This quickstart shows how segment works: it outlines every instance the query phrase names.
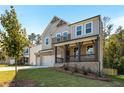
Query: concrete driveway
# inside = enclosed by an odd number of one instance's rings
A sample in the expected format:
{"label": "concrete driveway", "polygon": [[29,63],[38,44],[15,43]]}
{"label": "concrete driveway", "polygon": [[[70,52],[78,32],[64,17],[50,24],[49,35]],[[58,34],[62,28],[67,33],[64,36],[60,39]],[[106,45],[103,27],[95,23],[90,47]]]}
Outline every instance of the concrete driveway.
{"label": "concrete driveway", "polygon": [[[48,68],[50,66],[18,66],[17,69],[19,70],[30,69],[43,68]],[[0,67],[0,71],[8,71],[15,70],[15,69],[14,65],[13,67]]]}

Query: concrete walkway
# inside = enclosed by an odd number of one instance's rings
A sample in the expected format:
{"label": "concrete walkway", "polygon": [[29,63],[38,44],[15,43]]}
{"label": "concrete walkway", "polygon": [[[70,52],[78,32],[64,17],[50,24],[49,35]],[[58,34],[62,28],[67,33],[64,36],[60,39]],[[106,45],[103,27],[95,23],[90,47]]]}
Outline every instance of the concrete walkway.
{"label": "concrete walkway", "polygon": [[[17,69],[19,70],[30,69],[43,68],[48,68],[50,66],[18,66]],[[14,65],[13,67],[0,67],[0,71],[8,71],[15,70],[15,69]]]}

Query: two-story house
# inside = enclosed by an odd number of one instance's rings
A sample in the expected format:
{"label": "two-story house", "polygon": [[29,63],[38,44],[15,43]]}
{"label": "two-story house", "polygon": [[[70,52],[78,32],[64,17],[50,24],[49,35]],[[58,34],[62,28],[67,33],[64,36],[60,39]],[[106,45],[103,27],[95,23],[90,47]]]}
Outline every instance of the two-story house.
{"label": "two-story house", "polygon": [[70,24],[62,19],[55,16],[52,20],[48,25],[43,33],[41,37],[42,43],[42,50],[40,51],[36,54],[37,59],[36,61],[41,64],[39,65],[48,66],[56,66],[59,64],[63,65],[68,63],[70,66],[74,66],[75,64],[80,68],[82,68],[84,66],[87,68],[89,68],[94,71],[102,71],[103,50],[103,46],[102,31],[102,24],[101,19],[99,14],[98,16],[96,16]]}

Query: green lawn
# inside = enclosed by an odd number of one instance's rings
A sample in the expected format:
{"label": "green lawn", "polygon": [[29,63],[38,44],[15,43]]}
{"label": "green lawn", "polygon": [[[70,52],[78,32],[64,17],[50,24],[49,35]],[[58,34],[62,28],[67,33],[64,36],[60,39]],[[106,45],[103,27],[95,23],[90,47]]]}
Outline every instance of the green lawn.
{"label": "green lawn", "polygon": [[[0,64],[0,67],[15,67],[15,65],[10,65],[4,64]],[[25,65],[18,65],[18,67],[25,66],[31,66],[27,64],[23,64]]]}
{"label": "green lawn", "polygon": [[0,67],[7,67],[9,65],[4,64],[0,64]]}
{"label": "green lawn", "polygon": [[[48,87],[46,86],[53,87],[73,87],[71,86],[76,87],[102,87],[102,86],[104,87],[109,86],[107,87],[112,86],[124,86],[124,76],[113,77],[112,76],[113,80],[112,82],[108,82],[96,80],[88,79],[78,76],[72,75],[69,74],[56,71],[51,68],[47,69],[37,69],[23,70],[19,71],[16,78],[17,80],[21,80],[28,79],[33,80],[37,82],[37,86],[43,86]],[[14,71],[3,71],[5,72],[0,72],[0,82],[6,81],[10,81],[14,79],[15,76]]]}

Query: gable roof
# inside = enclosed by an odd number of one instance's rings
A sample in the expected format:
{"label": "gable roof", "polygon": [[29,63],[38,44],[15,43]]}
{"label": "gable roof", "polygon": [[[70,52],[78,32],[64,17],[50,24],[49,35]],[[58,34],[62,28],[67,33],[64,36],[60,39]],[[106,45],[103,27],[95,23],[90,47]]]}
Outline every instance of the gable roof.
{"label": "gable roof", "polygon": [[98,16],[94,16],[83,20],[76,22],[69,24],[69,26],[74,24],[79,23],[83,21],[84,21],[97,17],[99,17],[99,19],[101,15],[96,15]]}
{"label": "gable roof", "polygon": [[53,23],[59,20],[61,20],[56,16],[54,16],[51,21],[50,23]]}
{"label": "gable roof", "polygon": [[69,23],[62,19],[56,16],[55,15],[45,29],[42,34],[41,37],[43,36],[47,29],[47,27],[48,29],[50,25],[55,24],[56,24],[57,27],[64,26],[62,25],[68,24],[69,24]]}

